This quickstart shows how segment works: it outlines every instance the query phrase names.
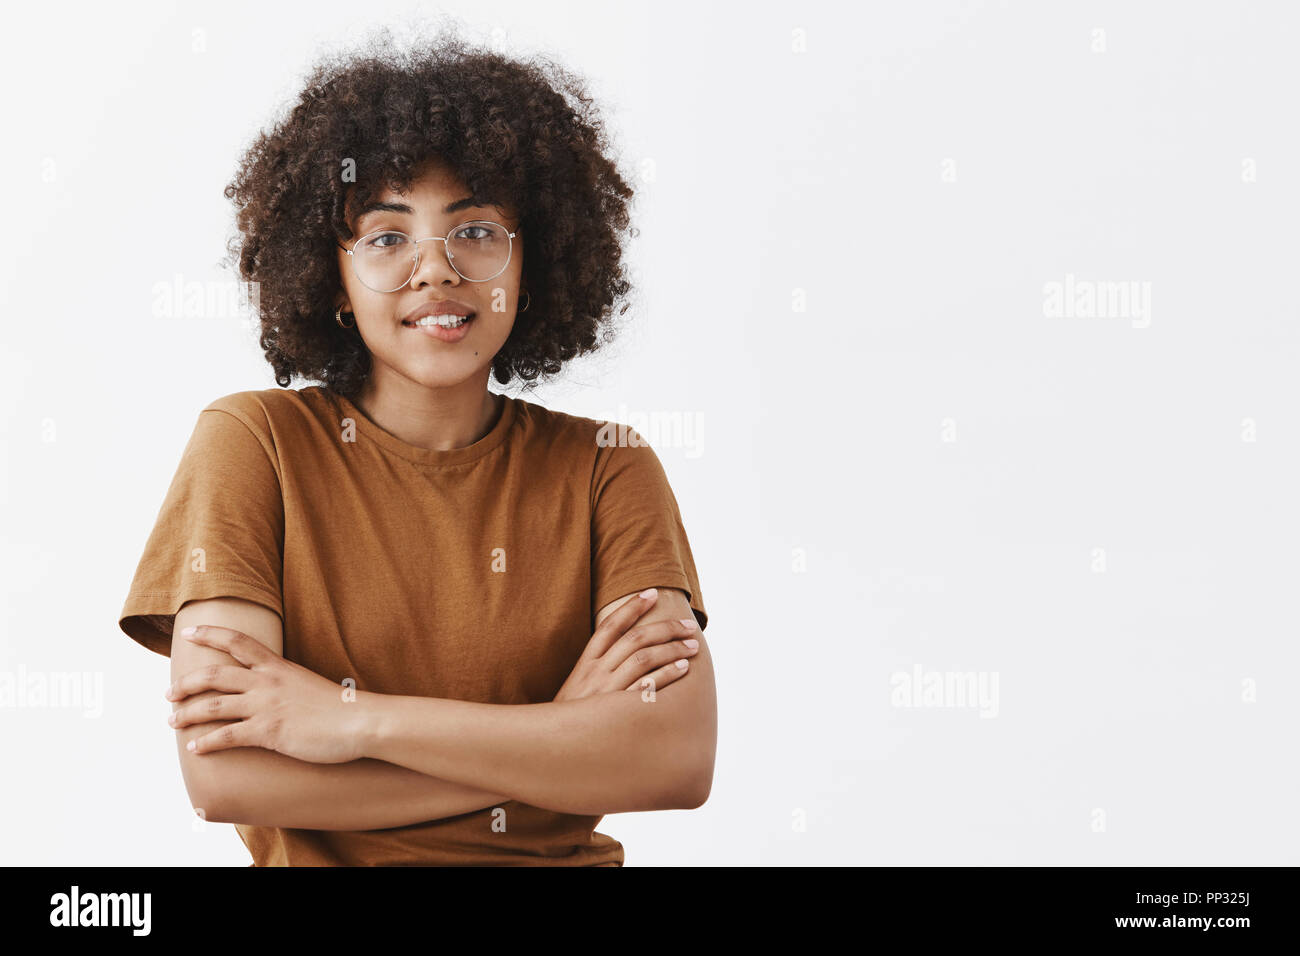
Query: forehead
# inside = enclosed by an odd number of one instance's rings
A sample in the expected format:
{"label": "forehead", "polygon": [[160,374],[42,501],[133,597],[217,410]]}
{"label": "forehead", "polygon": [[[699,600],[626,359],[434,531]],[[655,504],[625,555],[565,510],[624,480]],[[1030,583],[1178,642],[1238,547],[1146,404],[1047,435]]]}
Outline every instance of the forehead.
{"label": "forehead", "polygon": [[370,214],[386,212],[401,216],[417,216],[430,213],[435,216],[452,215],[468,211],[471,215],[492,218],[505,218],[506,210],[484,198],[473,195],[455,171],[438,162],[429,162],[420,168],[406,192],[387,187],[382,189],[358,210],[356,218],[360,219]]}

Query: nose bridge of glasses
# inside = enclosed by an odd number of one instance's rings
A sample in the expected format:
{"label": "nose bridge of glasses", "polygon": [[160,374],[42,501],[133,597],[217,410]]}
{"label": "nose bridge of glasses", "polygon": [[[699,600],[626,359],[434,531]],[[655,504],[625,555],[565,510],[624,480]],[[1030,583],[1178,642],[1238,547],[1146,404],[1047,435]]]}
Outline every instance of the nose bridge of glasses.
{"label": "nose bridge of glasses", "polygon": [[[449,245],[445,236],[431,236],[419,239],[412,239],[413,252],[412,263],[412,270],[409,282],[429,262],[433,262],[435,266],[444,264],[454,273],[458,274],[458,270],[452,265]],[[434,256],[426,258],[421,252],[420,243],[431,240],[441,240],[444,244],[442,248],[444,255],[440,257]]]}

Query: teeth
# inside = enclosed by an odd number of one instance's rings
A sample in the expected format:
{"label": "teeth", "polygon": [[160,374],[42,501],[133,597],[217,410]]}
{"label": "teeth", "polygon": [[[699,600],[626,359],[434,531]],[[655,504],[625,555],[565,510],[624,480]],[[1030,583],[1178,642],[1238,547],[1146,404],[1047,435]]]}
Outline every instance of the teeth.
{"label": "teeth", "polygon": [[436,316],[426,316],[416,320],[413,324],[417,326],[422,326],[437,325],[446,328],[455,328],[467,321],[466,317],[445,314]]}

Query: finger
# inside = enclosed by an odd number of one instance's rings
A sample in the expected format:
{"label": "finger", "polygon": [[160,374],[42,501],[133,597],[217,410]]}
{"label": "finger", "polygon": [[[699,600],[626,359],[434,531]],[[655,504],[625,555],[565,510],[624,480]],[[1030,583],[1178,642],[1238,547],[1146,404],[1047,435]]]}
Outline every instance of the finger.
{"label": "finger", "polygon": [[669,665],[680,659],[687,659],[698,653],[698,645],[692,649],[682,641],[674,640],[641,648],[635,651],[620,665],[613,672],[616,686],[628,686],[665,665]]}
{"label": "finger", "polygon": [[250,667],[273,658],[281,659],[260,642],[241,632],[221,626],[199,625],[192,629],[187,627],[180,632],[182,636],[195,643],[225,651],[242,664]]}
{"label": "finger", "polygon": [[169,716],[169,723],[176,729],[192,724],[229,719],[242,719],[253,715],[251,704],[247,695],[240,694],[214,696],[201,701],[195,701],[181,706]]}
{"label": "finger", "polygon": [[699,635],[695,620],[691,618],[679,620],[672,619],[653,622],[635,627],[625,633],[605,654],[602,661],[611,671],[615,671],[639,649],[677,639],[697,639]]}
{"label": "finger", "polygon": [[249,720],[241,720],[236,723],[229,724],[192,740],[187,746],[188,750],[199,754],[247,746],[261,746],[256,729],[251,726]]}
{"label": "finger", "polygon": [[584,651],[581,659],[594,659],[603,656],[616,640],[656,603],[659,589],[649,588],[624,603],[606,617],[597,628]]}
{"label": "finger", "polygon": [[244,667],[225,665],[209,665],[186,673],[174,683],[165,696],[167,700],[179,701],[206,690],[217,690],[225,692],[238,693],[245,692],[253,686],[254,680],[252,672]]}
{"label": "finger", "polygon": [[689,662],[684,659],[664,666],[634,682],[626,689],[644,694],[650,694],[679,679],[687,674],[689,669]]}

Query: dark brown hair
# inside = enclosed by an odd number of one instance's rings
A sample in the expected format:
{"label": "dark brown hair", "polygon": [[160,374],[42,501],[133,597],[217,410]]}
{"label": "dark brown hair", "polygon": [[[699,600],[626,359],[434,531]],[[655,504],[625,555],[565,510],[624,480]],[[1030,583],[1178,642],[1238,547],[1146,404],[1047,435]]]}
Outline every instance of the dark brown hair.
{"label": "dark brown hair", "polygon": [[[521,60],[470,45],[450,31],[409,51],[396,50],[385,28],[354,53],[329,56],[315,64],[293,108],[249,147],[224,195],[235,202],[238,234],[227,244],[244,280],[257,283],[261,346],[280,386],[289,387],[292,375],[319,382],[341,394],[353,397],[370,372],[370,355],[356,330],[337,326],[334,303],[342,286],[335,244],[353,238],[348,222],[353,212],[383,189],[408,190],[424,161],[437,160],[449,165],[482,203],[505,206],[517,212],[524,255],[521,288],[529,292],[528,309],[518,313],[510,336],[493,360],[492,374],[503,385],[516,376],[532,388],[539,375],[557,374],[564,362],[611,339],[613,309],[632,289],[622,262],[624,234],[638,234],[629,224],[631,189],[612,160],[602,121],[581,79],[540,55]],[[355,168],[355,187],[344,174]]]}

